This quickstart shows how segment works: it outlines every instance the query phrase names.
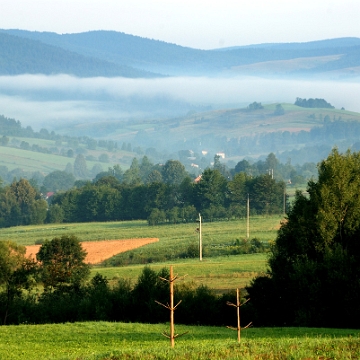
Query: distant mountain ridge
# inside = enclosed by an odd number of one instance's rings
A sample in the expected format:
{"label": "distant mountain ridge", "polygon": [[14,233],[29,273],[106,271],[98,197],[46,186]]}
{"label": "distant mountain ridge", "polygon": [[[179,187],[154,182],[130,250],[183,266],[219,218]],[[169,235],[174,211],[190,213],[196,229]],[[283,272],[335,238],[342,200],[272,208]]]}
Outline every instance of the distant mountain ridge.
{"label": "distant mountain ridge", "polygon": [[156,75],[143,71],[122,64],[118,64],[94,57],[84,55],[78,52],[72,51],[50,44],[40,41],[5,33],[0,30],[0,75],[39,74],[53,75],[54,74],[68,74],[83,77],[90,77],[99,76],[110,77],[119,76],[135,78],[142,77],[153,77]]}
{"label": "distant mountain ridge", "polygon": [[[267,74],[271,76],[276,68],[276,74],[288,75],[302,76],[307,75],[334,76],[334,72],[341,76],[358,76],[360,72],[360,38],[345,38],[322,40],[304,43],[262,44],[210,50],[200,50],[114,31],[92,31],[74,34],[59,34],[48,32],[34,32],[23,30],[0,30],[0,74],[35,73],[63,73],[81,76],[102,76],[151,77],[157,74],[179,76],[198,76],[207,75],[214,76],[226,74],[226,76]],[[307,59],[315,58],[320,60],[310,62],[305,66],[297,67],[298,59]],[[281,67],[281,61],[294,62],[287,68]],[[261,66],[261,72],[258,65],[266,63],[266,67]]]}

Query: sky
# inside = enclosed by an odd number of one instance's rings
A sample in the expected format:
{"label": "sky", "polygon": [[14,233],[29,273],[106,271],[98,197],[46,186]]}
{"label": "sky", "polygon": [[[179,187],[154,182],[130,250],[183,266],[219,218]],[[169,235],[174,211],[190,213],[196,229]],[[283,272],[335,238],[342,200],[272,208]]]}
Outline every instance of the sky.
{"label": "sky", "polygon": [[21,29],[35,31],[47,31],[59,33],[76,33],[94,30],[112,30],[200,49],[209,49],[253,44],[279,42],[302,42],[343,37],[360,37],[360,0],[354,0],[100,0],[0,0],[0,29]]}

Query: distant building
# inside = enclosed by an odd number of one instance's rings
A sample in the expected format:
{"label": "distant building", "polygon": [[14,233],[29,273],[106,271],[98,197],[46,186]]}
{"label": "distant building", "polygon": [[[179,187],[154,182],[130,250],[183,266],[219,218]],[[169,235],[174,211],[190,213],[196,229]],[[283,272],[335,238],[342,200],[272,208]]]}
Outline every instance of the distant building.
{"label": "distant building", "polygon": [[201,180],[202,176],[203,175],[199,175],[198,177],[194,179],[194,183],[197,183]]}
{"label": "distant building", "polygon": [[225,159],[225,153],[223,152],[220,152],[216,153],[216,155],[222,157],[220,158]]}

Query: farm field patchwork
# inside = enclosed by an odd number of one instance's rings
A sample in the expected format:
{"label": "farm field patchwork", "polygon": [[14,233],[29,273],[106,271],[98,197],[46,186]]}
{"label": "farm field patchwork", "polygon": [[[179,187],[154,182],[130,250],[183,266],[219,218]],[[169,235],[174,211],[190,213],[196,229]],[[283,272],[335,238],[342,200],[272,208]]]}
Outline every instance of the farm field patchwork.
{"label": "farm field patchwork", "polygon": [[[183,242],[189,244],[193,242],[197,243],[198,235],[196,231],[197,225],[195,222],[182,224],[153,226],[148,226],[148,222],[139,220],[137,221],[122,221],[106,222],[47,224],[27,226],[19,226],[8,228],[3,228],[0,234],[0,240],[10,240],[22,245],[35,245],[36,242],[47,240],[64,235],[74,235],[78,237],[80,241],[89,241],[142,238],[159,238],[159,242],[155,247],[163,246],[168,247],[178,246]],[[203,233],[204,245],[211,244],[219,244],[233,242],[237,239],[242,239],[246,237],[246,219],[237,219],[237,220],[214,222],[204,222],[202,227]],[[254,216],[250,218],[250,238],[256,237],[263,241],[274,240],[281,221],[283,217],[279,215],[272,216]]]}
{"label": "farm field patchwork", "polygon": [[[138,239],[111,240],[81,242],[83,248],[87,253],[85,260],[86,263],[93,264],[97,264],[119,253],[131,250],[160,240],[156,238],[142,238]],[[26,247],[26,256],[31,256],[35,258],[35,256],[39,250],[42,245],[31,245]]]}
{"label": "farm field patchwork", "polygon": [[358,359],[360,355],[360,330],[303,328],[250,328],[241,332],[241,344],[237,343],[235,332],[223,327],[184,326],[175,326],[176,333],[189,332],[175,340],[175,348],[170,348],[169,341],[160,334],[168,330],[169,324],[138,324],[99,322],[88,322],[83,323],[40,325],[0,326],[0,358],[10,360],[24,359],[28,360],[49,359],[115,360],[120,359],[178,359],[295,359]]}

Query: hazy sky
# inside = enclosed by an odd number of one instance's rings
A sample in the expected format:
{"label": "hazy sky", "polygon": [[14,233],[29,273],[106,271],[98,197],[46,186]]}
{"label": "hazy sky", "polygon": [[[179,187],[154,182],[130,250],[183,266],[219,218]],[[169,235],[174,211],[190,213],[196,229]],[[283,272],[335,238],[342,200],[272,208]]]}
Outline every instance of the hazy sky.
{"label": "hazy sky", "polygon": [[113,30],[192,47],[206,49],[258,43],[279,42],[300,42],[341,37],[360,37],[360,0],[354,0],[156,0],[6,0],[0,0],[0,29],[19,29],[65,33],[72,33],[93,30]]}

